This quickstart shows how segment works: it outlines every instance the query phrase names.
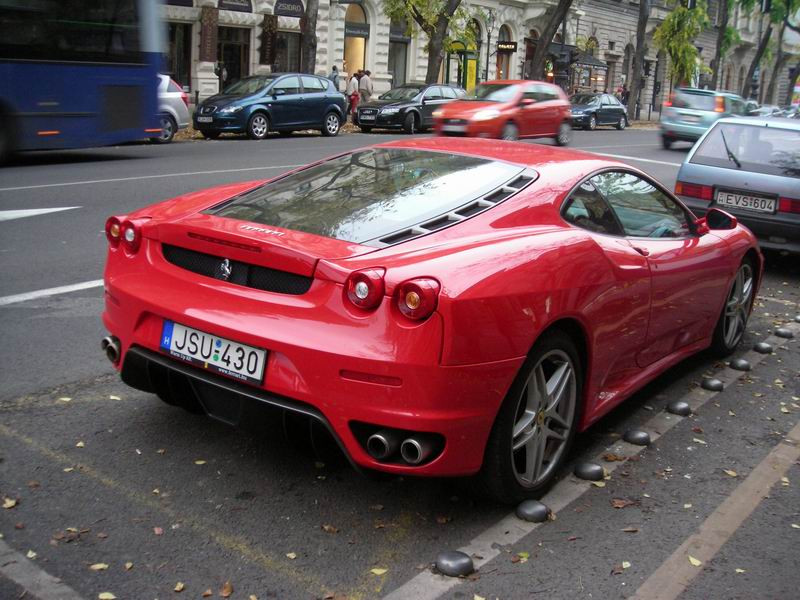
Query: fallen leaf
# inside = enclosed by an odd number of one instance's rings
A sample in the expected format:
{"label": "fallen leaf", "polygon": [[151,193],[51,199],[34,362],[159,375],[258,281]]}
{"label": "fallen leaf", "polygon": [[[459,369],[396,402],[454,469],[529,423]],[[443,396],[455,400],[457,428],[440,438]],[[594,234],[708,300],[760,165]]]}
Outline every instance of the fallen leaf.
{"label": "fallen leaf", "polygon": [[605,482],[603,481],[593,481],[590,483],[596,487],[602,488],[606,486]]}
{"label": "fallen leaf", "polygon": [[3,503],[2,507],[5,509],[11,509],[17,506],[17,500],[12,498],[4,497]]}
{"label": "fallen leaf", "polygon": [[640,530],[638,528],[632,527],[625,527],[627,528],[623,528],[621,531],[628,533],[636,533]]}
{"label": "fallen leaf", "polygon": [[781,477],[781,482],[783,486],[788,486],[790,482],[788,478],[788,477],[783,476],[785,477]]}
{"label": "fallen leaf", "polygon": [[14,525],[15,529],[20,530],[24,529],[25,527],[24,523],[20,522],[19,522]]}
{"label": "fallen leaf", "polygon": [[607,462],[611,462],[624,461],[625,457],[611,452],[607,452],[602,455],[603,460]]}
{"label": "fallen leaf", "polygon": [[631,564],[630,562],[626,561],[622,561],[622,563],[621,564],[623,569],[627,569],[630,568]]}
{"label": "fallen leaf", "polygon": [[166,450],[162,448],[163,449],[158,449],[157,452],[159,454],[165,454]]}
{"label": "fallen leaf", "polygon": [[791,527],[796,529],[800,529],[800,524],[793,523],[792,522]]}
{"label": "fallen leaf", "polygon": [[137,455],[141,455],[142,453],[140,449],[136,448],[135,451]]}
{"label": "fallen leaf", "polygon": [[98,600],[116,600],[116,597],[113,593],[109,592],[101,592],[98,596]]}
{"label": "fallen leaf", "polygon": [[180,582],[177,582],[174,588],[175,593],[176,592],[180,592],[184,591],[185,587],[185,583],[178,581]]}
{"label": "fallen leaf", "polygon": [[194,463],[196,465],[202,465],[206,464],[206,461],[204,460],[195,460]]}
{"label": "fallen leaf", "polygon": [[522,552],[517,553],[518,558],[519,556],[519,561],[520,563],[524,563],[528,561],[530,554],[527,552],[522,551]]}
{"label": "fallen leaf", "polygon": [[635,502],[631,500],[618,498],[613,498],[611,502],[612,507],[616,509],[621,509],[635,504]]}
{"label": "fallen leaf", "polygon": [[487,600],[483,597],[478,595],[479,594],[474,594],[473,596],[473,600]]}
{"label": "fallen leaf", "polygon": [[160,494],[160,490],[157,488],[156,488],[152,490],[152,492],[154,495],[158,495]]}
{"label": "fallen leaf", "polygon": [[132,562],[126,562],[124,566],[125,570],[128,571],[132,569],[134,565],[133,564]]}
{"label": "fallen leaf", "polygon": [[81,448],[85,447],[85,443],[83,441],[79,441],[76,443],[76,447]]}
{"label": "fallen leaf", "polygon": [[109,566],[108,564],[104,563],[95,563],[90,566],[90,570],[96,571],[107,570]]}
{"label": "fallen leaf", "polygon": [[97,534],[97,537],[101,539],[106,539],[108,536],[108,534],[102,532]]}
{"label": "fallen leaf", "polygon": [[63,468],[63,472],[68,473],[73,471],[74,469],[73,467]]}
{"label": "fallen leaf", "polygon": [[202,597],[209,597],[213,595],[213,593],[211,589],[207,589],[202,593]]}
{"label": "fallen leaf", "polygon": [[789,414],[790,412],[790,410],[785,406],[781,406],[780,408],[780,412],[785,414]]}
{"label": "fallen leaf", "polygon": [[728,412],[729,417],[730,416],[735,417],[736,415],[734,411],[730,410]]}
{"label": "fallen leaf", "polygon": [[707,445],[707,441],[706,443],[704,440],[697,438],[693,438],[693,441],[696,443],[704,445]]}
{"label": "fallen leaf", "polygon": [[290,559],[290,560],[294,560],[297,558],[297,554],[293,552],[290,552],[286,554],[286,557]]}
{"label": "fallen leaf", "polygon": [[258,600],[257,596],[253,594],[251,594],[250,596],[249,594],[248,600]]}
{"label": "fallen leaf", "polygon": [[62,397],[58,398],[58,401],[63,402],[70,402],[71,400],[71,398],[69,397]]}
{"label": "fallen leaf", "polygon": [[698,426],[695,426],[691,428],[694,433],[702,434],[704,431],[702,427]]}
{"label": "fallen leaf", "polygon": [[375,575],[377,576],[381,576],[385,574],[388,570],[389,569],[383,568],[372,568],[370,572]]}
{"label": "fallen leaf", "polygon": [[122,399],[118,396],[114,395],[110,395],[109,398],[111,400],[120,400]]}
{"label": "fallen leaf", "polygon": [[692,508],[692,504],[690,503],[685,503],[683,506],[684,509],[687,509]]}
{"label": "fallen leaf", "polygon": [[449,516],[440,515],[436,517],[436,522],[439,524],[445,524],[451,521],[451,517]]}
{"label": "fallen leaf", "polygon": [[154,527],[153,530],[154,534],[158,536],[164,535],[163,534],[163,528],[159,527]]}
{"label": "fallen leaf", "polygon": [[745,573],[746,571],[745,569],[737,568],[735,570],[736,573]]}
{"label": "fallen leaf", "polygon": [[28,550],[26,557],[29,559],[34,559],[37,557],[37,553],[31,550]]}
{"label": "fallen leaf", "polygon": [[40,483],[39,482],[35,480],[32,480],[28,482],[27,485],[29,488],[34,489],[40,487]]}
{"label": "fallen leaf", "polygon": [[337,533],[340,530],[334,526],[329,524],[325,524],[320,527],[325,531],[325,532],[333,534]]}
{"label": "fallen leaf", "polygon": [[736,471],[728,469],[724,469],[723,472],[731,477],[738,477],[738,473]]}
{"label": "fallen leaf", "polygon": [[229,580],[224,583],[220,592],[220,597],[227,598],[231,596],[233,592],[233,585]]}
{"label": "fallen leaf", "polygon": [[701,566],[703,562],[690,555],[688,555],[688,559],[691,565],[697,567]]}
{"label": "fallen leaf", "polygon": [[621,564],[618,564],[613,567],[610,574],[613,575],[620,575],[622,574],[624,569],[623,568]]}

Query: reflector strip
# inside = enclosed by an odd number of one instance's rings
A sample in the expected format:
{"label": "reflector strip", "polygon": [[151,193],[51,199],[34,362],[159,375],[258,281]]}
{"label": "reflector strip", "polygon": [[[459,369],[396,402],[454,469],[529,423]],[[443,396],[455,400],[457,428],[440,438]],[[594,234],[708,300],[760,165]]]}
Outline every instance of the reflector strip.
{"label": "reflector strip", "polygon": [[48,136],[59,135],[61,132],[58,130],[45,130],[41,131],[38,131],[37,134],[39,136]]}

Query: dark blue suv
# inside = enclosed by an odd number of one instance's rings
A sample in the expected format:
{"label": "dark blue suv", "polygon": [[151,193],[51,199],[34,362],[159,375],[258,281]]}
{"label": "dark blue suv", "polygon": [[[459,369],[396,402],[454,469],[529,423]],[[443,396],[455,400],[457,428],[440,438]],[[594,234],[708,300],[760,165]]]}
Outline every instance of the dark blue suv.
{"label": "dark blue suv", "polygon": [[346,99],[344,95],[336,90],[330,80],[312,75],[295,73],[279,73],[269,75],[246,77],[229,86],[221,93],[204,100],[196,109],[193,118],[194,128],[200,131],[204,137],[214,139],[224,132],[245,133],[252,139],[263,139],[270,131],[289,132],[302,129],[320,129],[323,135],[334,136],[338,134],[341,125],[345,120]]}

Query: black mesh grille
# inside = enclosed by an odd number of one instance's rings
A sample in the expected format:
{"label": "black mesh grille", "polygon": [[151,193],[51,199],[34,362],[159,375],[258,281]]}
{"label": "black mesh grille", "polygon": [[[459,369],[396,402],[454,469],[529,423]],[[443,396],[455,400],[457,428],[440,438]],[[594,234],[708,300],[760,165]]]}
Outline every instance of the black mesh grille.
{"label": "black mesh grille", "polygon": [[[237,261],[229,260],[230,272],[227,282],[239,285],[272,292],[297,295],[305,293],[310,289],[313,278]],[[165,259],[174,265],[201,275],[222,279],[219,275],[221,263],[225,258],[162,243],[162,251]]]}

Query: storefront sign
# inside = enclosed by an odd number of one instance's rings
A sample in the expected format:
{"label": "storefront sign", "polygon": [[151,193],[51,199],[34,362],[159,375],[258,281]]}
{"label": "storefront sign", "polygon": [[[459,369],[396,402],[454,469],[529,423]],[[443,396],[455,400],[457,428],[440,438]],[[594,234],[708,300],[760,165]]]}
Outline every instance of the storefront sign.
{"label": "storefront sign", "polygon": [[354,37],[362,37],[369,38],[369,23],[365,23],[345,22],[345,36]]}
{"label": "storefront sign", "polygon": [[272,65],[275,61],[276,31],[277,33],[277,15],[265,15],[262,24],[262,33],[259,62],[265,65]]}
{"label": "storefront sign", "polygon": [[274,15],[278,16],[282,16],[300,18],[304,16],[304,7],[301,0],[276,0],[274,8]]}
{"label": "storefront sign", "polygon": [[206,6],[201,9],[201,36],[199,54],[199,61],[216,62],[217,58],[217,40],[218,18],[218,9]]}
{"label": "storefront sign", "polygon": [[517,42],[513,41],[498,41],[497,44],[497,48],[496,48],[498,52],[517,52]]}
{"label": "storefront sign", "polygon": [[219,0],[219,9],[223,10],[227,10],[243,12],[252,12],[252,7],[251,0]]}

